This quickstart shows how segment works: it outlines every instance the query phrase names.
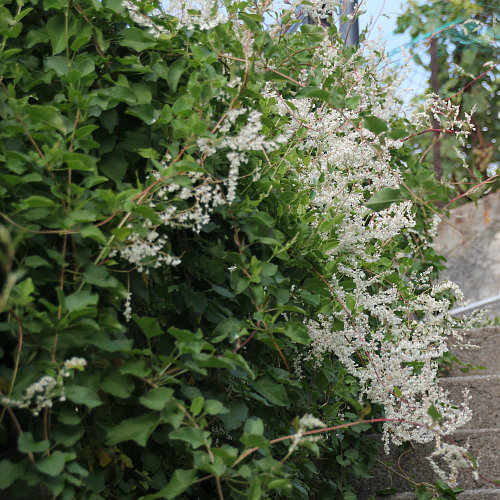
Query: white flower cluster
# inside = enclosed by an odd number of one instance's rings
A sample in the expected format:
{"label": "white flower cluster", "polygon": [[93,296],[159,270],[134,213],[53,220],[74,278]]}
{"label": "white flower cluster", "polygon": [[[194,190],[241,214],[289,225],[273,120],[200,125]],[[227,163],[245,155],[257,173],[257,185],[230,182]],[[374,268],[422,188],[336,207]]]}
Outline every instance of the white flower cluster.
{"label": "white flower cluster", "polygon": [[[456,285],[444,282],[412,298],[403,301],[396,287],[387,288],[382,286],[384,275],[369,277],[362,271],[344,267],[339,270],[353,279],[356,288],[347,294],[338,283],[332,283],[332,287],[343,307],[339,307],[329,316],[320,315],[316,320],[310,320],[306,323],[312,343],[310,357],[318,360],[326,353],[334,353],[346,369],[360,380],[362,390],[360,396],[383,406],[386,417],[398,422],[384,422],[384,440],[387,448],[390,438],[396,445],[406,441],[427,442],[436,438],[435,425],[428,411],[432,406],[442,414],[438,432],[447,436],[470,420],[471,412],[467,405],[468,393],[464,392],[464,402],[458,406],[449,400],[447,391],[437,385],[438,358],[448,350],[447,339],[452,337],[458,342],[462,341],[462,332],[473,326],[478,318],[456,319],[449,314],[450,301],[437,296],[446,290],[452,290]],[[341,320],[342,327],[335,326],[336,320]],[[350,311],[345,305],[349,299],[351,303]],[[378,326],[374,327],[374,318]]]}
{"label": "white flower cluster", "polygon": [[132,293],[128,291],[124,306],[124,309],[123,314],[127,323],[130,321],[132,317],[132,310],[131,303]]}
{"label": "white flower cluster", "polygon": [[218,0],[167,0],[164,5],[164,10],[167,15],[173,16],[178,18],[181,25],[185,26],[189,29],[193,29],[196,25],[200,30],[207,30],[213,28],[222,23],[226,22],[228,18],[224,13],[225,11],[223,3]]}
{"label": "white flower cluster", "polygon": [[[208,156],[212,156],[218,151],[223,150],[227,151],[226,156],[230,163],[228,177],[224,182],[227,188],[226,199],[230,205],[235,198],[240,165],[248,162],[247,151],[264,151],[268,152],[277,150],[281,144],[287,143],[294,131],[291,130],[272,139],[266,138],[262,133],[261,113],[255,110],[249,111],[244,108],[237,108],[227,111],[223,124],[218,128],[221,136],[212,140],[205,138],[198,139],[198,145],[201,152]],[[235,127],[237,118],[248,113],[246,121],[239,131],[232,135],[228,133]],[[253,174],[254,181],[259,179],[260,174],[257,169]]]}
{"label": "white flower cluster", "polygon": [[[193,29],[197,26],[199,29],[206,30],[213,28],[222,23],[226,22],[228,19],[224,12],[224,5],[218,0],[169,0],[162,4],[160,11],[155,10],[154,15],[159,23],[164,16],[171,16],[177,18],[180,26],[184,26],[189,29]],[[148,29],[148,33],[152,34],[156,38],[163,34],[169,33],[169,31],[159,24],[154,22],[151,15],[142,13],[139,6],[132,0],[122,0],[122,5],[127,11],[131,20],[137,25]]]}
{"label": "white flower cluster", "polygon": [[122,0],[122,5],[127,11],[131,20],[137,25],[144,27],[148,29],[148,33],[152,34],[157,39],[161,34],[168,33],[166,29],[161,26],[154,23],[150,16],[146,15],[141,12],[139,7],[134,1],[128,0]]}
{"label": "white flower cluster", "polygon": [[475,111],[475,106],[470,113],[464,113],[462,118],[459,105],[453,105],[449,99],[444,99],[434,94],[428,94],[422,110],[414,113],[410,117],[411,123],[418,128],[427,129],[433,129],[433,119],[444,132],[453,133],[464,147],[465,145],[465,140],[475,128],[472,122],[472,117]]}
{"label": "white flower cluster", "polygon": [[[467,454],[468,445],[463,447],[453,444],[444,442],[440,444],[438,448],[428,458],[432,468],[439,478],[448,483],[453,487],[457,485],[460,469],[468,468],[471,466],[471,462],[468,457]],[[439,458],[442,460],[448,470],[448,471],[441,467],[439,465],[436,460]],[[475,480],[480,479],[476,468],[474,468],[473,475]]]}
{"label": "white flower cluster", "polygon": [[[441,296],[448,292],[461,302],[464,298],[454,283],[445,282],[432,286],[428,272],[412,277],[413,283],[403,274],[398,277],[406,284],[404,291],[387,279],[389,274],[402,273],[397,261],[377,273],[368,264],[378,262],[390,240],[404,236],[412,249],[411,237],[418,235],[425,246],[435,233],[436,220],[432,221],[430,236],[420,235],[416,228],[415,211],[410,201],[393,203],[386,209],[374,213],[365,206],[366,198],[383,188],[399,189],[401,178],[399,171],[391,165],[391,149],[401,147],[403,142],[392,140],[383,133],[375,134],[363,125],[363,117],[369,114],[391,125],[400,113],[401,105],[396,90],[405,74],[394,75],[383,52],[373,46],[361,48],[347,61],[342,59],[340,50],[326,38],[314,56],[331,88],[342,87],[351,89],[346,98],[357,96],[348,110],[325,104],[316,105],[314,100],[305,98],[284,99],[272,85],[266,85],[262,95],[274,101],[279,115],[289,118],[290,129],[303,132],[298,148],[308,153],[308,161],[294,165],[302,189],[312,192],[310,206],[316,228],[333,213],[337,221],[333,233],[323,233],[325,239],[335,239],[336,244],[329,252],[336,270],[329,281],[335,305],[333,314],[305,321],[313,344],[305,359],[322,359],[325,354],[334,354],[350,374],[358,378],[362,388],[360,398],[383,406],[386,418],[395,420],[384,424],[384,441],[387,449],[390,441],[398,445],[405,441],[428,442],[440,435],[449,435],[469,421],[472,414],[468,406],[469,395],[465,390],[461,405],[450,401],[448,392],[437,384],[438,359],[449,349],[447,343],[450,338],[461,345],[464,332],[482,319],[478,316],[458,320],[449,315],[451,301]],[[456,130],[463,136],[468,133],[470,117],[459,118],[457,109],[448,102],[440,102],[433,98],[428,104],[432,113],[439,117],[444,127]],[[438,424],[431,416],[435,408],[442,416]],[[351,285],[347,292],[342,285],[346,277]],[[419,118],[428,122],[428,111]],[[364,57],[365,64],[359,64],[360,56]],[[301,368],[297,362],[295,368],[300,374]],[[401,256],[412,258],[412,253]]]}
{"label": "white flower cluster", "polygon": [[[219,129],[219,135],[213,139],[199,138],[197,142],[199,150],[205,158],[222,151],[230,163],[226,179],[218,179],[205,172],[187,172],[182,174],[183,181],[177,184],[173,178],[163,178],[159,172],[153,171],[149,180],[156,185],[149,195],[149,206],[155,209],[161,221],[159,225],[147,220],[141,219],[139,228],[132,221],[127,226],[133,230],[122,245],[115,248],[109,253],[110,258],[117,255],[135,266],[138,271],[147,273],[149,268],[158,268],[162,266],[175,266],[181,263],[180,258],[171,254],[165,250],[169,243],[167,234],[161,228],[189,229],[199,233],[204,225],[209,224],[211,215],[216,207],[227,204],[232,204],[236,196],[240,166],[248,162],[247,152],[252,151],[264,151],[269,152],[278,149],[281,144],[286,143],[293,132],[268,139],[262,133],[261,113],[254,110],[249,112],[246,108],[236,108],[228,111]],[[237,119],[243,115],[247,115],[244,123],[231,135],[231,130],[237,127]],[[131,317],[130,301],[126,301],[124,314],[127,320]],[[258,179],[260,174],[257,168],[252,174],[254,181]],[[169,158],[165,158],[161,165],[167,170]]]}
{"label": "white flower cluster", "polygon": [[[154,171],[151,175],[149,180],[157,183],[157,188],[150,194],[149,207],[156,209],[161,221],[161,225],[155,225],[149,220],[141,220],[139,229],[132,223],[127,224],[129,228],[138,229],[131,232],[122,246],[113,249],[110,253],[110,257],[117,255],[135,266],[139,272],[148,273],[148,268],[158,268],[162,266],[178,266],[182,259],[167,252],[168,238],[167,234],[161,232],[161,228],[190,229],[199,234],[202,227],[210,222],[210,216],[215,208],[233,200],[236,192],[237,180],[237,173],[230,169],[229,176],[224,182],[227,187],[227,193],[224,197],[222,182],[200,172],[188,172],[183,174],[184,179],[189,183],[178,184],[171,179],[163,178],[160,173]],[[125,311],[125,316],[130,317],[129,302]]]}
{"label": "white flower cluster", "polygon": [[296,7],[300,5],[300,12],[310,16],[314,19],[333,19],[340,10],[341,1],[337,0],[327,0],[323,1],[319,0],[309,0],[307,1],[299,1],[294,4]]}
{"label": "white flower cluster", "polygon": [[69,377],[71,373],[70,370],[74,370],[83,371],[87,365],[87,361],[83,358],[79,357],[73,357],[64,361],[63,366],[64,370],[61,374],[65,377]]}
{"label": "white flower cluster", "polygon": [[71,376],[71,370],[76,370],[83,371],[87,363],[84,358],[74,357],[64,361],[55,377],[48,375],[44,376],[27,388],[21,399],[15,399],[4,397],[0,397],[0,403],[6,406],[23,409],[28,409],[32,412],[34,416],[38,416],[44,408],[52,408],[54,399],[61,402],[66,400],[63,382],[63,379]]}
{"label": "white flower cluster", "polygon": [[[144,238],[137,232],[132,232],[127,238],[125,242],[125,246],[112,250],[108,256],[112,257],[119,253],[121,258],[136,266],[138,271],[148,273],[148,267],[158,268],[162,265],[175,266],[181,263],[179,258],[164,252],[164,248],[167,242],[167,235],[160,235],[152,223],[149,221],[144,221],[144,225],[148,230],[147,234]],[[131,222],[128,227],[133,228]]]}
{"label": "white flower cluster", "polygon": [[292,437],[292,442],[289,448],[289,453],[292,453],[298,446],[306,441],[312,442],[317,441],[322,439],[322,437],[319,433],[318,435],[304,436],[304,432],[308,430],[308,429],[325,428],[326,424],[319,419],[309,414],[305,414],[302,418],[299,419],[299,428],[296,433]]}

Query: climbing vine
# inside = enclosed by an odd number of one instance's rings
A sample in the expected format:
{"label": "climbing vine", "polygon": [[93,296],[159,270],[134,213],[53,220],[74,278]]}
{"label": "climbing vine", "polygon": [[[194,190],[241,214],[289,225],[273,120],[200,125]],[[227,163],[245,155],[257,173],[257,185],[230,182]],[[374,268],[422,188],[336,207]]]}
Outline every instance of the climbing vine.
{"label": "climbing vine", "polygon": [[[80,0],[20,0],[0,6],[0,175],[1,315],[0,419],[2,447],[7,450],[0,464],[0,488],[9,488],[12,498],[251,498],[356,498],[352,477],[367,478],[378,451],[369,433],[380,430],[385,442],[440,440],[440,449],[470,466],[465,450],[457,450],[444,438],[472,416],[466,402],[451,402],[436,384],[437,359],[445,352],[448,338],[461,343],[463,330],[476,319],[456,320],[449,315],[450,304],[461,296],[453,284],[436,282],[440,261],[430,246],[440,213],[436,203],[450,198],[449,187],[435,185],[431,166],[417,163],[406,144],[422,130],[422,114],[409,121],[399,116],[398,80],[381,48],[367,44],[345,48],[334,27],[302,26],[294,35],[287,32],[296,21],[294,9],[272,14],[267,4],[210,2],[199,4]],[[468,135],[469,122],[442,114],[457,134]]]}

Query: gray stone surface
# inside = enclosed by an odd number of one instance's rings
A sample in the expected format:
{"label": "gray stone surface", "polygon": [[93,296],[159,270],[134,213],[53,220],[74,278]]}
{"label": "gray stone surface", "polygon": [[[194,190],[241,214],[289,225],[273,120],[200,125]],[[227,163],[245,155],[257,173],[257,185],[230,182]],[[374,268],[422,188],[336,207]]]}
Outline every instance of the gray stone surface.
{"label": "gray stone surface", "polygon": [[500,375],[495,375],[466,376],[462,377],[445,378],[441,379],[440,385],[448,390],[450,394],[450,398],[453,402],[460,403],[464,399],[462,394],[465,388],[469,389],[471,399],[469,405],[474,413],[473,417],[467,426],[467,428],[477,429],[482,428],[500,427],[500,398],[492,397],[500,392]]}
{"label": "gray stone surface", "polygon": [[[489,327],[470,331],[469,340],[480,347],[474,350],[458,351],[452,348],[452,353],[467,363],[485,365],[488,369],[464,374],[455,365],[439,383],[450,392],[452,399],[458,402],[462,400],[462,392],[465,387],[469,388],[472,399],[470,406],[474,413],[473,418],[466,428],[461,429],[452,437],[456,443],[462,445],[469,441],[471,454],[479,460],[480,474],[488,479],[500,479],[500,327]],[[379,458],[387,465],[379,465],[372,470],[374,477],[370,480],[359,482],[357,490],[359,500],[368,500],[375,497],[376,491],[392,486],[396,487],[401,493],[408,492],[407,496],[393,496],[393,500],[413,499],[411,492],[414,486],[411,481],[418,483],[425,482],[433,484],[437,478],[431,468],[427,458],[432,450],[432,444],[411,446],[406,450],[394,448],[389,455],[383,455]],[[489,483],[484,481],[476,482],[471,473],[463,472],[459,478],[459,485],[468,490],[467,494],[463,494],[458,498],[465,500],[490,500],[494,498],[500,500],[499,490]],[[404,479],[404,475],[411,480]]]}
{"label": "gray stone surface", "polygon": [[[456,496],[461,500],[500,500],[500,489],[496,488],[487,488],[489,489],[484,489],[476,490],[478,489],[466,490]],[[386,499],[388,500],[416,500],[416,495],[412,493],[401,493],[403,494],[394,495]]]}
{"label": "gray stone surface", "polygon": [[[367,500],[374,497],[377,491],[392,486],[396,488],[401,492],[412,492],[415,483],[424,483],[434,484],[438,479],[430,466],[427,458],[433,450],[433,446],[428,444],[410,447],[406,450],[392,450],[389,455],[381,455],[380,460],[386,465],[378,465],[372,471],[374,477],[357,485],[358,500]],[[478,458],[481,475],[488,478],[500,478],[500,463],[499,459],[500,441],[500,428],[495,429],[483,429],[470,432],[461,432],[453,436],[454,442],[462,446],[468,441],[470,446],[469,450],[473,456]],[[487,482],[475,481],[471,473],[463,472],[459,479],[460,487],[477,490],[491,487]]]}
{"label": "gray stone surface", "polygon": [[[449,391],[454,401],[461,402],[464,387],[468,387],[472,398],[470,406],[474,415],[466,429],[461,429],[452,437],[457,444],[469,442],[471,454],[479,460],[479,471],[482,476],[491,479],[500,479],[500,327],[487,327],[469,331],[468,341],[479,348],[471,350],[451,349],[452,354],[465,363],[476,366],[485,366],[486,370],[470,370],[464,373],[456,363],[444,373],[440,384]],[[470,203],[452,211],[448,224],[441,222],[435,243],[436,252],[447,258],[447,270],[440,276],[458,283],[469,301],[474,302],[500,294],[500,191],[483,198],[476,206]],[[397,487],[400,493],[389,498],[393,500],[408,500],[416,498],[412,492],[415,483],[435,483],[437,478],[430,466],[427,458],[432,450],[432,445],[417,445],[402,449],[392,449],[390,455],[379,457],[387,465],[379,465],[372,471],[374,475],[372,479],[361,481],[357,484],[358,500],[374,499],[376,491],[392,486]],[[459,495],[460,500],[500,500],[500,489],[493,484],[483,481],[476,482],[471,473],[463,472],[459,478],[459,484],[467,490]],[[491,310],[490,319],[500,316],[500,300],[486,307]]]}
{"label": "gray stone surface", "polygon": [[[442,279],[450,279],[460,285],[467,298],[472,301],[476,301],[500,294],[500,192],[496,192],[481,199],[477,204],[469,203],[453,210],[448,221],[440,223],[434,247],[437,253],[447,257],[447,270],[442,273]],[[500,316],[500,300],[486,307],[492,311],[490,317]]]}
{"label": "gray stone surface", "polygon": [[486,328],[475,329],[468,333],[466,338],[469,343],[478,347],[471,349],[452,349],[453,354],[460,360],[476,367],[482,366],[486,369],[471,369],[466,366],[456,363],[445,373],[448,376],[461,376],[465,375],[476,376],[480,376],[492,373],[500,373],[500,337],[498,327],[484,327]]}

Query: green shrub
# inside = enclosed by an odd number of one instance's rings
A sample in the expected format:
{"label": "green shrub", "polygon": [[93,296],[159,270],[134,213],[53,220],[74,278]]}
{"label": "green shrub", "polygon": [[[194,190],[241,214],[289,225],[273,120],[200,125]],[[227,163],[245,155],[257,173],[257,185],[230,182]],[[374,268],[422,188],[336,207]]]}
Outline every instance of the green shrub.
{"label": "green shrub", "polygon": [[[6,452],[0,466],[0,488],[9,488],[14,498],[203,498],[356,498],[350,477],[367,478],[377,450],[367,420],[389,410],[394,420],[401,420],[406,399],[420,406],[412,413],[419,426],[387,421],[383,431],[398,440],[398,427],[426,438],[434,419],[455,419],[455,410],[434,396],[431,386],[419,401],[406,381],[430,381],[449,332],[459,325],[447,314],[450,302],[428,284],[440,262],[429,245],[435,201],[446,199],[446,187],[436,187],[430,167],[417,164],[400,140],[415,131],[399,116],[390,70],[378,71],[383,52],[344,49],[334,29],[304,26],[295,35],[287,35],[284,28],[294,21],[288,12],[275,28],[265,29],[263,13],[249,3],[227,4],[225,14],[205,18],[186,12],[182,22],[149,3],[102,1],[21,0],[0,6],[0,199],[3,284],[0,299],[3,365],[0,370],[2,445]],[[315,442],[303,435],[307,428],[321,429],[322,423],[336,429]],[[374,375],[407,377],[399,382],[376,380]]]}

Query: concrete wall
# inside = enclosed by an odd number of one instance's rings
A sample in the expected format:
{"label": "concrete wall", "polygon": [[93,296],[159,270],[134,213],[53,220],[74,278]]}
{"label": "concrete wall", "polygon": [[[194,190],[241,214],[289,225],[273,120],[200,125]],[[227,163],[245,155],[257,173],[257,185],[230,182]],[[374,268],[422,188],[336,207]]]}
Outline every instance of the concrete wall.
{"label": "concrete wall", "polygon": [[[466,297],[472,301],[476,301],[500,294],[500,191],[482,198],[477,204],[469,203],[453,210],[450,216],[449,223],[441,222],[438,229],[438,236],[435,242],[435,249],[437,253],[447,258],[447,270],[442,273],[442,277],[456,282],[462,289]],[[500,315],[500,300],[485,307],[491,310],[491,318]]]}

